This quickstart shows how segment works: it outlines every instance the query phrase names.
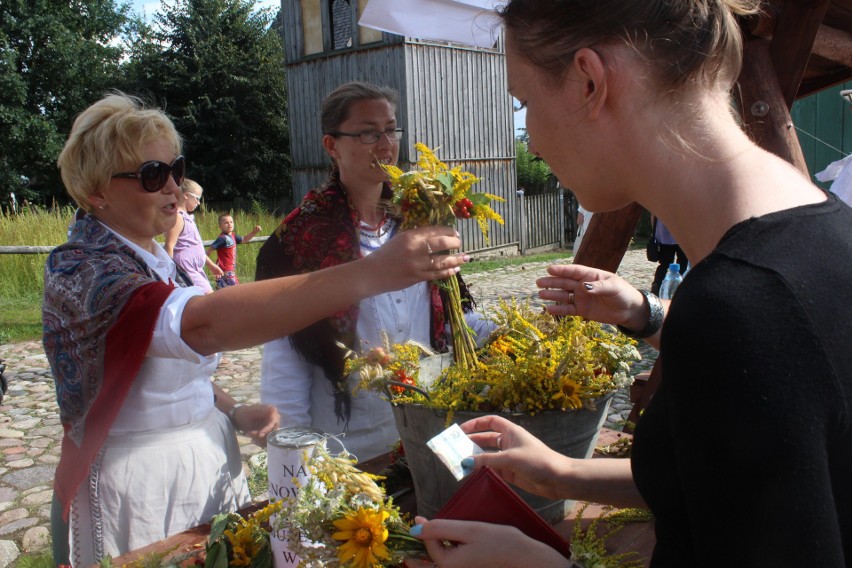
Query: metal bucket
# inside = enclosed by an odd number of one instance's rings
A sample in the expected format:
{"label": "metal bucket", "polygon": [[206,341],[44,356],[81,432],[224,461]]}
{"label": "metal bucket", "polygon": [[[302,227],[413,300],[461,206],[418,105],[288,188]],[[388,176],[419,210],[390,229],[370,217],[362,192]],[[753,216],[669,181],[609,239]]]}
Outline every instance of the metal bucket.
{"label": "metal bucket", "polygon": [[[315,447],[323,441],[324,437],[321,431],[305,427],[293,427],[276,430],[267,436],[267,461],[269,485],[269,497],[271,501],[283,500],[290,503],[297,497],[300,487],[304,486],[310,475],[306,465]],[[299,565],[301,559],[288,548],[286,531],[282,529],[273,531],[270,536],[270,541],[275,568],[294,567]],[[276,525],[274,516],[270,521],[271,525]]]}
{"label": "metal bucket", "polygon": [[[418,514],[431,519],[453,495],[460,485],[447,468],[427,446],[426,442],[448,426],[447,411],[433,409],[419,405],[402,404],[393,406],[394,416],[414,482]],[[597,402],[595,410],[555,411],[543,411],[533,416],[528,414],[500,414],[505,418],[523,427],[556,451],[572,458],[586,459],[591,457],[602,426],[606,418],[612,395],[608,395]],[[532,494],[515,487],[520,496],[548,522],[553,523],[563,520],[573,507],[575,502],[567,500],[553,500]],[[491,413],[456,411],[451,422],[460,424],[468,420]]]}

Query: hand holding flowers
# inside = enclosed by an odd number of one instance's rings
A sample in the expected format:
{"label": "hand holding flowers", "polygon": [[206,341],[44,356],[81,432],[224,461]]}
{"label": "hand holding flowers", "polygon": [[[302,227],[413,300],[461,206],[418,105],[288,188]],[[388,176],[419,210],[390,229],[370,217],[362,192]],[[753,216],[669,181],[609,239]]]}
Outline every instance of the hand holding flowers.
{"label": "hand holding flowers", "polygon": [[[504,201],[498,196],[486,193],[473,193],[472,186],[480,180],[469,172],[462,171],[460,167],[450,169],[447,165],[439,160],[433,151],[420,142],[414,146],[420,154],[415,170],[405,172],[394,166],[382,166],[388,174],[393,190],[392,206],[402,219],[402,230],[432,225],[453,226],[457,218],[466,219],[475,218],[487,241],[489,219],[503,224],[503,218],[491,208],[491,201]],[[442,281],[448,296],[448,315],[453,337],[453,351],[456,364],[471,369],[476,363],[476,346],[463,315],[461,295],[457,278],[451,277]]]}

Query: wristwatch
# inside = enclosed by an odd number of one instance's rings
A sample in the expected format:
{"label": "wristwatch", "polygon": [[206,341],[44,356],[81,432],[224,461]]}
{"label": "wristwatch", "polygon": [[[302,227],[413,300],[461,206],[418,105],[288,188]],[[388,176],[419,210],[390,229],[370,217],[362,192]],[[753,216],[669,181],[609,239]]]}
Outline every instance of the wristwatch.
{"label": "wristwatch", "polygon": [[652,336],[657,333],[662,326],[664,318],[664,310],[659,298],[654,294],[647,290],[639,290],[645,299],[645,304],[649,306],[650,313],[648,321],[644,328],[638,331],[634,331],[620,325],[617,326],[620,332],[634,339],[644,339]]}
{"label": "wristwatch", "polygon": [[230,421],[236,426],[234,423],[235,415],[237,409],[246,406],[246,404],[242,403],[237,403],[232,407],[228,410],[227,415]]}

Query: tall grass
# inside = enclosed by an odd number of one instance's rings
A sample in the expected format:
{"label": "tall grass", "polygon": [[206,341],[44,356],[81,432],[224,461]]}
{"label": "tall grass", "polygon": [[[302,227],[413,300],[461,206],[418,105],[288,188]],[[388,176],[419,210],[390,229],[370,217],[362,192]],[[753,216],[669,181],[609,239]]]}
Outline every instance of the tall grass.
{"label": "tall grass", "polygon": [[[43,272],[47,254],[0,254],[0,343],[36,338],[41,335],[41,301],[43,294]],[[67,240],[67,230],[74,213],[74,207],[66,206],[50,210],[34,209],[20,214],[0,213],[0,246],[57,246]],[[259,207],[253,207],[251,212],[233,212],[237,234],[246,234],[257,224],[262,226],[259,236],[268,235],[280,221]],[[237,273],[242,282],[254,280],[255,261],[260,241],[239,246],[237,250]],[[220,233],[218,218],[220,211],[201,209],[196,214],[196,222],[204,240],[214,240]],[[216,256],[213,252],[210,256],[215,260]]]}
{"label": "tall grass", "polygon": [[[38,339],[41,335],[41,305],[43,293],[43,271],[47,254],[0,254],[0,343]],[[51,211],[36,210],[17,215],[0,213],[0,246],[57,246],[67,240],[67,229],[75,209],[69,206]],[[492,270],[508,265],[542,261],[569,261],[570,253],[561,251],[523,257],[508,257],[471,262],[463,271],[468,274]],[[237,234],[243,235],[251,231],[256,224],[262,227],[259,236],[269,235],[281,221],[267,212],[259,205],[254,205],[251,212],[227,212],[233,215]],[[261,240],[238,246],[237,252],[237,273],[242,283],[254,280],[256,257]],[[195,214],[196,223],[204,240],[213,240],[219,235],[218,218],[220,210],[200,208]]]}

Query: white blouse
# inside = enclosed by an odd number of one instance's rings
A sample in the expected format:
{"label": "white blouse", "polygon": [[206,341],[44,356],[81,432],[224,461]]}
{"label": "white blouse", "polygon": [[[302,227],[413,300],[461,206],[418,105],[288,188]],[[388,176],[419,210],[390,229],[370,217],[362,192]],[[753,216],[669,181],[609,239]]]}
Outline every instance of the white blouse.
{"label": "white blouse", "polygon": [[[115,435],[164,429],[185,425],[208,416],[214,409],[213,393],[211,378],[218,364],[220,355],[203,356],[195,352],[181,339],[180,328],[182,313],[188,301],[194,296],[203,295],[201,289],[192,286],[185,288],[176,287],[161,308],[146,357],[110,430],[110,435]],[[160,244],[154,242],[154,254],[141,248],[111,229],[117,237],[134,250],[164,282],[173,282],[177,275],[175,264]]]}
{"label": "white blouse", "polygon": [[[376,393],[363,391],[352,394],[351,416],[348,422],[338,421],[335,413],[332,386],[320,368],[305,361],[293,348],[287,336],[268,343],[264,346],[261,376],[261,401],[276,406],[281,416],[281,426],[310,426],[326,433],[340,435],[340,440],[347,450],[363,461],[389,451],[398,440],[398,435],[389,403]],[[413,340],[430,345],[431,299],[427,283],[419,283],[405,289],[368,298],[360,302],[356,333],[362,352],[383,345],[382,332],[386,332],[391,345]],[[361,252],[366,256],[389,240],[396,231],[396,223],[389,218],[380,226],[374,230],[361,226]],[[351,393],[360,380],[357,376],[349,376],[348,385]]]}

